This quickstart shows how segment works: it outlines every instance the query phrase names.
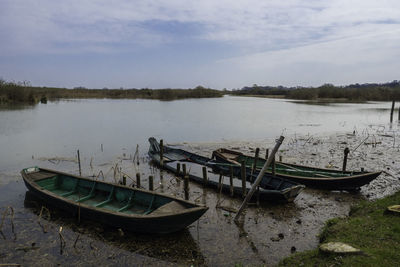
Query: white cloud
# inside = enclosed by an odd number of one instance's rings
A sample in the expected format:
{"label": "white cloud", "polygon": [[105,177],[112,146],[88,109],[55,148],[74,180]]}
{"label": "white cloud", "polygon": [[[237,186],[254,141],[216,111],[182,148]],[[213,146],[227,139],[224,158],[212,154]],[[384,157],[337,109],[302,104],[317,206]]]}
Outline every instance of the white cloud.
{"label": "white cloud", "polygon": [[88,42],[91,47],[94,43],[99,46],[111,43],[158,44],[172,41],[167,34],[152,31],[152,29],[142,27],[140,23],[154,20],[165,21],[177,21],[183,23],[197,23],[203,27],[197,38],[215,41],[234,42],[241,46],[267,50],[309,43],[334,36],[339,39],[344,28],[351,35],[357,31],[356,24],[370,23],[400,20],[400,1],[347,1],[343,0],[329,1],[307,1],[303,0],[278,1],[238,0],[234,1],[222,0],[218,1],[214,0],[190,1],[185,0],[151,1],[72,0],[60,1],[46,0],[3,0],[0,4],[2,16],[0,27],[0,32],[6,33],[8,40],[1,45],[10,49],[39,51],[56,49],[56,44],[64,43],[77,44],[85,50],[84,42]]}
{"label": "white cloud", "polygon": [[[202,65],[184,66],[185,73],[178,85],[183,87],[183,80],[188,88],[204,81],[205,85],[221,87],[234,87],[251,84],[317,85],[326,82],[344,83],[356,81],[383,81],[397,78],[394,71],[400,67],[396,60],[399,55],[400,0],[392,0],[261,0],[134,0],[0,0],[0,57],[11,55],[17,56],[49,54],[119,53],[152,48],[163,49],[165,45],[181,44],[188,39],[193,43],[199,41],[217,45],[238,54],[236,58],[222,60],[222,55]],[[181,25],[197,25],[182,32],[168,31],[165,27],[173,21]],[[170,68],[167,75],[157,74],[163,77],[163,83],[180,71]],[[158,64],[146,61],[149,72],[153,71],[151,64]],[[173,81],[164,86],[175,87]],[[5,70],[9,66],[0,66]],[[147,86],[153,86],[146,81]]]}

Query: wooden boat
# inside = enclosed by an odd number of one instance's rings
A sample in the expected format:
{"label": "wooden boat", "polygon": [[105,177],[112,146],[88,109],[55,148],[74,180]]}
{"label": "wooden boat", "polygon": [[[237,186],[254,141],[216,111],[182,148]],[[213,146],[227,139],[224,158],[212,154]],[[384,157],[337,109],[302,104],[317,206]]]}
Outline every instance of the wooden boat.
{"label": "wooden boat", "polygon": [[[310,187],[333,190],[343,190],[352,191],[357,190],[362,186],[370,182],[379,176],[381,172],[349,171],[343,171],[310,167],[276,161],[275,166],[275,176],[294,181],[298,183],[303,184]],[[253,168],[255,160],[255,157],[244,155],[243,153],[223,148],[213,152],[213,157],[219,162],[233,164],[239,166],[243,160],[248,168]],[[266,160],[259,157],[256,162],[256,169],[261,169]],[[272,166],[267,171],[268,175],[272,175]]]}
{"label": "wooden boat", "polygon": [[168,233],[178,231],[186,227],[198,219],[206,212],[208,208],[191,202],[162,194],[140,189],[98,181],[57,171],[35,167],[22,169],[21,174],[28,189],[38,197],[51,205],[86,218],[93,219],[112,226],[136,232],[147,233]]}
{"label": "wooden boat", "polygon": [[[227,178],[220,186],[219,180],[220,174],[230,175],[230,165],[218,163],[209,158],[180,149],[164,146],[163,161],[163,168],[177,175],[177,163],[182,164],[186,164],[189,171],[189,179],[195,182],[203,184],[202,169],[206,165],[208,176],[207,186],[228,194],[230,193],[230,185]],[[268,181],[263,183],[257,193],[253,196],[252,200],[258,199],[263,201],[280,202],[292,202],[302,190],[305,186],[278,177],[272,178]],[[160,166],[160,149],[159,144],[154,137],[149,138],[150,145],[148,153],[153,162]],[[243,196],[242,181],[234,179],[233,184],[233,190],[234,196]],[[252,181],[257,177],[257,173],[251,174],[249,170],[246,173],[246,193],[250,190]],[[240,168],[233,166],[233,173],[235,177],[240,177]],[[178,173],[179,176],[183,173]]]}

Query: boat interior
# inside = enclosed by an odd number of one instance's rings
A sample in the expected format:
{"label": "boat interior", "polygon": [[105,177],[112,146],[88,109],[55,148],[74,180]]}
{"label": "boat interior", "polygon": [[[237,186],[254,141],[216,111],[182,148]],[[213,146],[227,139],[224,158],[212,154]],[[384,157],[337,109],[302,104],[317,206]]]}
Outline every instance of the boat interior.
{"label": "boat interior", "polygon": [[51,192],[62,198],[74,201],[78,205],[81,203],[96,208],[101,208],[109,211],[127,214],[139,214],[143,215],[152,214],[157,214],[159,215],[186,209],[184,203],[178,202],[172,199],[150,193],[101,182],[97,181],[84,179],[53,173],[48,173],[47,177],[43,177],[40,179],[32,179],[40,188]]}

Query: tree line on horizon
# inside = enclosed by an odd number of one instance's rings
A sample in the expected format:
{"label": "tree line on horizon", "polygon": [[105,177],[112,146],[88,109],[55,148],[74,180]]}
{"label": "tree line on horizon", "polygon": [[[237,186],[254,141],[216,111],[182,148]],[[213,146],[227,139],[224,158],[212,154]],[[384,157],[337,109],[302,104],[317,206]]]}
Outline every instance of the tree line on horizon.
{"label": "tree line on horizon", "polygon": [[373,83],[357,84],[359,83],[343,86],[336,86],[332,84],[327,84],[317,87],[305,87],[263,86],[254,85],[251,87],[244,87],[238,90],[232,90],[231,95],[243,95],[280,96],[291,99],[306,100],[314,100],[323,98],[344,99],[351,101],[385,101],[400,100],[400,81],[394,80],[395,81],[384,83]]}
{"label": "tree line on horizon", "polygon": [[168,88],[164,89],[150,89],[146,88],[142,89],[90,89],[83,87],[76,87],[72,89],[51,87],[34,87],[29,84],[29,82],[10,82],[0,79],[0,103],[25,103],[34,104],[40,101],[44,103],[48,100],[71,99],[96,98],[125,99],[147,99],[168,100],[172,100],[190,98],[199,98],[222,97],[224,92],[217,90],[198,86],[192,89],[172,89]]}

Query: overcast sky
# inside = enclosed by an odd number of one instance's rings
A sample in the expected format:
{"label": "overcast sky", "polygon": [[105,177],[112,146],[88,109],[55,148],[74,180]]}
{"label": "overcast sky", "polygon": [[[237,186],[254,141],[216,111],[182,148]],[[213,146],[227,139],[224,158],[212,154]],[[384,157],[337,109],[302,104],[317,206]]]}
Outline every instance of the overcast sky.
{"label": "overcast sky", "polygon": [[353,83],[384,82],[400,79],[400,0],[394,0],[242,0],[142,0],[0,0],[0,78],[17,81],[30,81],[32,85],[65,87],[112,88],[192,88],[198,85],[220,89],[240,88],[247,85],[318,86],[325,83],[341,85]]}

